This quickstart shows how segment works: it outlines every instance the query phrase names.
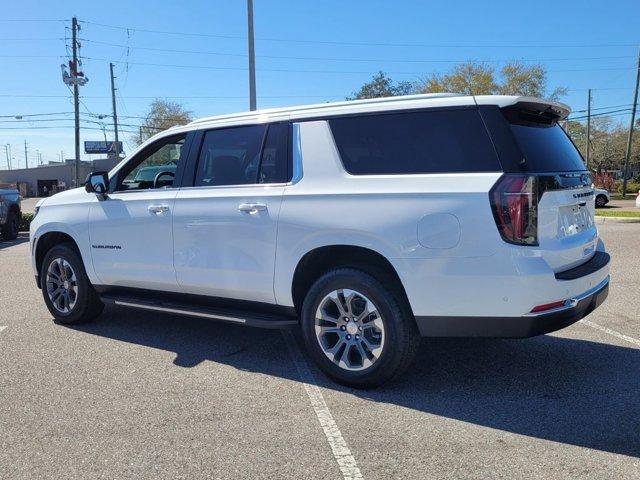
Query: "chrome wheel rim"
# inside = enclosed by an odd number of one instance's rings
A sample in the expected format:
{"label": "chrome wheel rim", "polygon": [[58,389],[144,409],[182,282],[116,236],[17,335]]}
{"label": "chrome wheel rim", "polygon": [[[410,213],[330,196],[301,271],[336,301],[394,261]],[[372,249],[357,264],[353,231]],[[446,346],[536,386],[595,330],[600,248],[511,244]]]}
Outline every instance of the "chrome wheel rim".
{"label": "chrome wheel rim", "polygon": [[78,288],[76,275],[70,263],[64,259],[60,258],[56,258],[48,266],[46,278],[46,288],[49,299],[56,310],[61,313],[66,314],[72,311],[75,306],[78,295]]}
{"label": "chrome wheel rim", "polygon": [[327,294],[320,302],[315,315],[315,331],[318,342],[324,354],[336,365],[344,370],[358,371],[370,368],[379,358],[383,350],[385,341],[385,334],[384,321],[375,304],[364,295],[354,290],[344,289],[338,289]]}

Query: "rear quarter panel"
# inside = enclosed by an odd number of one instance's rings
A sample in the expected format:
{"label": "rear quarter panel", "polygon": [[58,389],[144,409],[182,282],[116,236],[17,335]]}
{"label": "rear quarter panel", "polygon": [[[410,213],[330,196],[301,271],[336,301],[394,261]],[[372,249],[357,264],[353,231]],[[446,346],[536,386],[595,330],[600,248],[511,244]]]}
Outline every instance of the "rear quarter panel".
{"label": "rear quarter panel", "polygon": [[[489,205],[488,191],[502,173],[351,176],[343,168],[329,128],[326,121],[310,121],[297,124],[294,129],[294,161],[302,159],[302,175],[299,181],[286,187],[279,222],[274,286],[277,303],[292,306],[291,283],[297,264],[306,253],[316,248],[332,245],[351,245],[371,249],[385,256],[394,266],[405,286],[411,284],[414,270],[412,263],[416,260],[432,259],[433,269],[445,268],[448,260],[473,257],[489,257],[495,254],[500,240]],[[428,285],[423,288],[428,295]]]}

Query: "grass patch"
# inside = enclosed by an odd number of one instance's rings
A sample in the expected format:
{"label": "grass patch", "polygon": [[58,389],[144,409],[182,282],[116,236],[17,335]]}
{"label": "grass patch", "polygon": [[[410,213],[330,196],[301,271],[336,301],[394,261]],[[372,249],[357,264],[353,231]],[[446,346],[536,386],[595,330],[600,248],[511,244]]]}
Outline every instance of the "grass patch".
{"label": "grass patch", "polygon": [[621,196],[623,195],[619,194],[614,194],[610,195],[610,199],[613,200],[635,200],[637,196],[637,192],[628,192],[625,198]]}
{"label": "grass patch", "polygon": [[640,211],[626,211],[604,210],[596,210],[595,215],[605,217],[613,217],[634,218],[640,218]]}

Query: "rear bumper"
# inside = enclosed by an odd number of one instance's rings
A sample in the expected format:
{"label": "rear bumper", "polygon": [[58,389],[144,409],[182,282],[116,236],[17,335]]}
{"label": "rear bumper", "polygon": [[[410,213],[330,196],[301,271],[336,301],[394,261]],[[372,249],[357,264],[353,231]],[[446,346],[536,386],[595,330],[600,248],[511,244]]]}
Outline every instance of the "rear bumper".
{"label": "rear bumper", "polygon": [[566,327],[585,317],[598,307],[608,297],[609,281],[608,275],[600,284],[584,293],[573,298],[564,306],[551,311],[517,317],[440,317],[416,316],[416,321],[422,336],[431,337],[478,337],[501,338],[525,338],[552,332]]}

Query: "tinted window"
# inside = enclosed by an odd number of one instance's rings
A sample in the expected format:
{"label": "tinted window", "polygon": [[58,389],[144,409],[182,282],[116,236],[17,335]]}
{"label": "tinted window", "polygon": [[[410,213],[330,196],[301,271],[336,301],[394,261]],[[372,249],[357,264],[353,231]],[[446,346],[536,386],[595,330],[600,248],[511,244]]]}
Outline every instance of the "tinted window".
{"label": "tinted window", "polygon": [[284,183],[290,180],[288,173],[288,124],[274,124],[269,126],[260,164],[260,173],[258,179],[258,183]]}
{"label": "tinted window", "polygon": [[458,110],[425,111],[338,118],[330,120],[331,129],[344,165],[348,172],[355,175],[370,174],[399,174],[501,171],[501,169],[490,139],[477,110],[466,109]]}
{"label": "tinted window", "polygon": [[195,186],[209,186],[232,185],[254,184],[256,181],[261,149],[266,127],[267,126],[253,126],[230,128],[209,131],[205,133],[199,158],[195,181]]}
{"label": "tinted window", "polygon": [[179,162],[181,161],[183,146],[185,142],[185,134],[173,137],[162,139],[153,144],[131,160],[124,168],[121,174],[122,181],[115,190],[137,190],[167,187],[172,187]]}
{"label": "tinted window", "polygon": [[548,125],[526,125],[512,124],[511,128],[525,160],[526,170],[532,172],[549,172],[582,171],[586,169],[579,152],[565,133],[558,124]]}

